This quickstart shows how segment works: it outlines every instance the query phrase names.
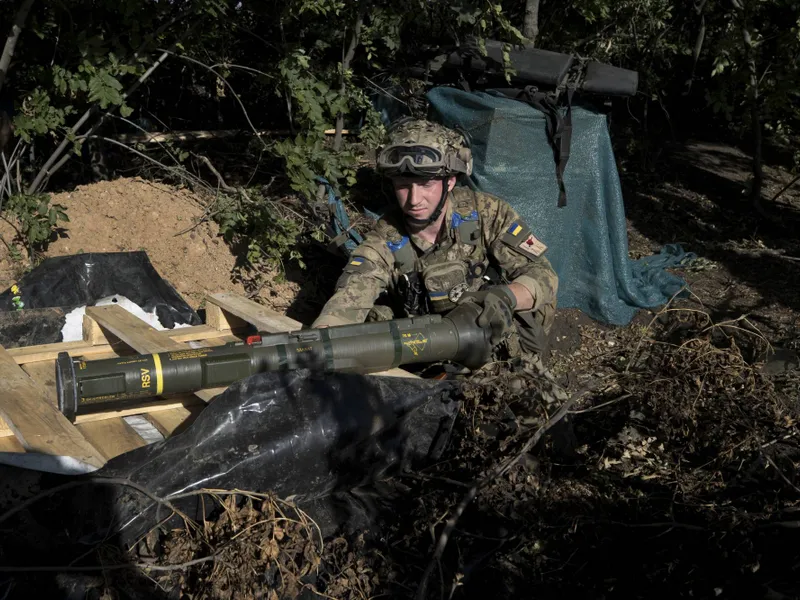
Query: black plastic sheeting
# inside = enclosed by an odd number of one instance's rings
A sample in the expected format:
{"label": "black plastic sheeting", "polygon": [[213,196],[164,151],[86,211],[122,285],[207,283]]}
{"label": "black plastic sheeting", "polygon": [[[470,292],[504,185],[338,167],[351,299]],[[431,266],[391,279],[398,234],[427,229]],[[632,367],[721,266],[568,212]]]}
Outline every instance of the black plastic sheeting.
{"label": "black plastic sheeting", "polygon": [[[196,496],[175,498],[182,493],[201,488],[272,491],[282,498],[289,497],[318,523],[325,537],[339,531],[369,528],[377,517],[376,489],[400,469],[412,469],[438,459],[444,451],[459,409],[458,384],[452,382],[339,373],[318,373],[305,370],[259,374],[235,383],[208,405],[188,429],[167,439],[118,456],[90,475],[70,477],[41,473],[33,488],[46,489],[71,481],[94,480],[32,505],[23,519],[15,517],[0,526],[7,534],[0,537],[0,554],[9,557],[36,555],[38,564],[66,564],[96,543],[112,540],[123,547],[138,539],[172,511],[131,487],[94,483],[99,478],[117,478],[137,484],[160,498],[171,499],[178,508],[197,518],[213,504]],[[0,470],[0,481],[11,482],[21,470],[8,467]],[[7,497],[0,483],[0,498]]]}
{"label": "black plastic sheeting", "polygon": [[62,341],[62,329],[65,323],[65,313],[63,309],[57,308],[47,308],[45,309],[26,309],[18,311],[0,311],[0,346],[8,348],[58,342]]}
{"label": "black plastic sheeting", "polygon": [[[121,294],[138,305],[147,313],[154,311],[163,326],[170,329],[179,324],[197,325],[203,323],[199,316],[170,284],[158,274],[144,251],[110,253],[87,253],[45,259],[41,264],[16,282],[25,309],[60,307],[67,312],[81,306],[92,306],[100,299]],[[9,289],[0,294],[0,311],[14,311],[12,299],[14,295]],[[41,344],[61,341],[60,330],[57,339],[50,339],[46,336],[27,343]]]}

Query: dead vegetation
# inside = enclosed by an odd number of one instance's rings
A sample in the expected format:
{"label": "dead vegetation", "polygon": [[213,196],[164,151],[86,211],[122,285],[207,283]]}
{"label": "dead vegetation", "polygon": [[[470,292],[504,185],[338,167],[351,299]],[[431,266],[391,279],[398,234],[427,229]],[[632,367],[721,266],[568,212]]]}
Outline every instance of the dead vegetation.
{"label": "dead vegetation", "polygon": [[[800,483],[797,479],[800,376],[791,370],[771,375],[758,360],[770,346],[746,318],[714,324],[707,313],[673,302],[645,325],[634,325],[601,335],[587,359],[595,368],[568,394],[539,363],[525,360],[491,364],[463,383],[462,409],[450,446],[438,463],[393,476],[374,491],[380,517],[370,530],[323,540],[313,520],[298,507],[267,494],[207,490],[202,493],[210,508],[206,520],[170,530],[155,528],[127,559],[161,568],[148,574],[170,598],[503,598],[796,598],[800,563],[793,538],[800,509]],[[122,597],[124,576],[105,590],[113,597]]]}

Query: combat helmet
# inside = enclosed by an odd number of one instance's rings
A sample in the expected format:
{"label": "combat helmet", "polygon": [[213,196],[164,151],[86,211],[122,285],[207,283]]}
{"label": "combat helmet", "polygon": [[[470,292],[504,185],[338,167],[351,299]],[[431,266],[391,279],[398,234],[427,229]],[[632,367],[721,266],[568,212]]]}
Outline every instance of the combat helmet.
{"label": "combat helmet", "polygon": [[462,174],[467,176],[471,175],[473,162],[468,140],[465,134],[437,123],[421,119],[406,117],[394,123],[388,132],[386,143],[377,150],[377,171],[390,177],[401,175],[427,177],[444,177]]}

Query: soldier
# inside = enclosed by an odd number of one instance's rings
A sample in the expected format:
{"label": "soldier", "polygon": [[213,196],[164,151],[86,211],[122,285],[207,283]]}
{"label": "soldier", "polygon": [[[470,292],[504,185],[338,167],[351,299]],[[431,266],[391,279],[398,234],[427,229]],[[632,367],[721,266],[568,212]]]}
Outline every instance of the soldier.
{"label": "soldier", "polygon": [[466,135],[433,122],[404,118],[389,130],[388,143],[377,151],[377,170],[391,179],[397,200],[352,254],[330,298],[312,328],[447,312],[461,302],[476,302],[483,308],[477,323],[489,329],[493,346],[505,340],[512,356],[520,349],[546,357],[547,340],[555,313],[558,278],[544,254],[546,247],[512,208],[500,198],[456,184],[458,175],[470,176],[473,160]]}

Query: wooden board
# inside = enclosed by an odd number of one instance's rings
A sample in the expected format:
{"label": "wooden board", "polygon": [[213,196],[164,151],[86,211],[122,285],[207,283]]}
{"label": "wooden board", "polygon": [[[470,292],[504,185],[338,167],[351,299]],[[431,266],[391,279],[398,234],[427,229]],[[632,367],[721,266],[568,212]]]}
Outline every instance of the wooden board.
{"label": "wooden board", "polygon": [[57,397],[55,367],[55,361],[43,361],[34,363],[27,363],[21,367],[31,378],[34,381],[43,387],[47,392],[50,402],[53,406],[57,406]]}
{"label": "wooden board", "polygon": [[97,421],[80,424],[76,426],[83,436],[101,452],[105,458],[109,459],[134,449],[146,445],[145,441],[121,418],[115,418],[102,421]]}
{"label": "wooden board", "polygon": [[24,453],[25,451],[24,447],[20,443],[13,435],[8,437],[0,438],[0,452],[9,452]]}
{"label": "wooden board", "polygon": [[[8,353],[13,357],[18,364],[56,359],[59,352],[68,352],[71,356],[78,357],[96,358],[100,355],[117,355],[113,346],[109,344],[93,345],[85,341],[65,342],[7,349]],[[228,337],[232,335],[231,331],[214,329],[206,325],[201,325],[162,331],[158,331],[158,334],[177,342],[184,342]]]}
{"label": "wooden board", "polygon": [[165,351],[186,349],[185,345],[161,334],[158,330],[118,305],[86,307],[86,315],[94,320],[104,329],[140,353],[154,353]]}
{"label": "wooden board", "polygon": [[194,419],[200,412],[200,407],[193,407],[185,408],[181,407],[172,410],[150,413],[145,417],[166,437],[168,437],[178,430],[182,430],[184,423]]}
{"label": "wooden board", "polygon": [[224,313],[232,315],[251,324],[261,332],[279,332],[300,330],[304,326],[300,322],[275,312],[253,301],[234,294],[222,292],[208,295],[206,296],[207,304],[207,316],[210,303],[222,309]]}
{"label": "wooden board", "polygon": [[70,456],[97,467],[102,466],[105,461],[101,453],[88,442],[81,434],[57,409],[43,387],[37,384],[23,372],[6,350],[0,347],[0,415],[26,450],[55,455]]}

